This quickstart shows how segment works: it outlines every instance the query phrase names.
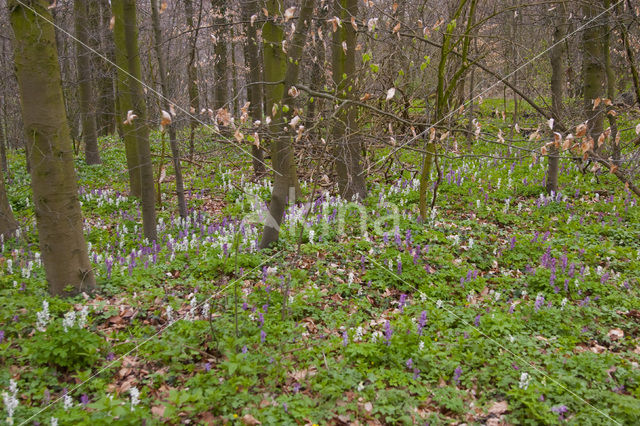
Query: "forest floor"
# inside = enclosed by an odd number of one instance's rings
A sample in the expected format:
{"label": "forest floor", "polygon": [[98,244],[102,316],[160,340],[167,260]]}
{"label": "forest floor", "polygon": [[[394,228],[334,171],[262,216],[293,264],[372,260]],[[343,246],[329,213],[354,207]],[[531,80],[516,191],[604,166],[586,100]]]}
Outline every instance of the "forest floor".
{"label": "forest floor", "polygon": [[[256,251],[261,231],[259,208],[270,195],[269,179],[253,181],[245,158],[232,161],[228,153],[196,158],[185,170],[190,216],[185,222],[175,217],[175,201],[166,195],[159,216],[159,243],[142,241],[138,202],[125,197],[127,182],[123,149],[117,141],[102,140],[103,166],[88,167],[78,160],[86,233],[99,286],[98,293],[65,300],[47,296],[44,272],[40,262],[28,181],[23,162],[13,154],[8,191],[14,209],[24,228],[18,237],[4,241],[0,257],[0,388],[4,393],[3,420],[16,402],[12,422],[102,425],[147,424],[519,424],[634,424],[640,411],[640,206],[611,174],[582,173],[574,162],[562,161],[559,195],[547,196],[542,188],[547,163],[515,152],[510,160],[473,157],[441,162],[443,173],[435,209],[426,223],[417,220],[417,183],[403,165],[395,164],[390,182],[373,175],[363,212],[330,194],[313,201],[309,215],[302,203],[289,208],[280,243],[271,250]],[[509,155],[477,142],[471,149],[460,142],[460,150],[469,154]],[[417,169],[418,159],[406,153],[400,160]],[[302,190],[307,196],[314,185],[305,183]],[[171,191],[171,181],[163,184],[165,193]]]}

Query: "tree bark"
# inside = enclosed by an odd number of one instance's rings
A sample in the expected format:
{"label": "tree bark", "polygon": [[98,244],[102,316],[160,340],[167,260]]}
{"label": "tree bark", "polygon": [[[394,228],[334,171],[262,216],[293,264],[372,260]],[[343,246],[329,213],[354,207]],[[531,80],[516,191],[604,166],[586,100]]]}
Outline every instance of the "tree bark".
{"label": "tree bark", "polygon": [[[350,104],[343,107],[337,113],[333,131],[338,179],[339,192],[344,199],[350,201],[355,197],[361,201],[367,196],[365,176],[362,169],[359,137],[352,134],[357,133],[357,108]],[[344,24],[333,35],[332,75],[338,96],[342,98],[353,98],[354,94],[355,74],[355,67],[356,31],[350,23],[352,18],[358,18],[358,7],[357,0],[335,0],[334,7],[334,14],[339,17]]]}
{"label": "tree bark", "polygon": [[[603,42],[604,65],[607,84],[606,88],[606,96],[609,100],[613,101],[615,97],[615,76],[611,61],[611,53],[610,51],[612,28],[608,23],[614,15],[609,10],[606,15],[608,19],[605,29],[606,33]],[[620,167],[621,161],[621,151],[618,136],[618,132],[617,119],[612,105],[605,107],[607,117],[611,131],[610,138],[612,145],[611,155],[615,165]],[[604,5],[605,9],[610,9],[610,0],[604,0]]]}
{"label": "tree bark", "polygon": [[[154,46],[157,58],[164,108],[168,112],[171,110],[170,105],[164,54],[162,50],[162,36],[158,6],[158,0],[151,0],[152,22],[155,40]],[[187,213],[182,172],[181,168],[179,147],[177,143],[175,125],[171,123],[164,127],[168,128],[169,138],[176,180],[176,189],[179,213],[181,218],[186,219]]]}
{"label": "tree bark", "polygon": [[[9,0],[9,6],[11,23],[15,37],[14,43],[16,72],[20,94],[26,139],[32,159],[31,179],[41,254],[51,295],[65,296],[95,289],[95,278],[88,256],[87,247],[83,233],[83,223],[77,188],[77,178],[74,167],[69,129],[65,114],[55,36],[47,0],[28,0],[25,7],[14,0]],[[34,10],[45,19],[39,18],[30,8]]]}
{"label": "tree bark", "polygon": [[212,6],[219,8],[214,13],[219,15],[215,20],[217,27],[215,35],[217,39],[215,43],[214,52],[215,56],[214,71],[216,82],[214,88],[214,109],[217,110],[225,107],[228,100],[228,77],[227,73],[228,69],[227,47],[223,29],[225,21],[224,14],[225,16],[226,0],[212,0]]}
{"label": "tree bark", "polygon": [[3,170],[0,167],[0,236],[8,237],[13,234],[18,227],[18,224],[14,216],[6,193]]}
{"label": "tree bark", "polygon": [[199,125],[195,115],[199,113],[200,108],[199,95],[197,80],[196,53],[196,48],[202,9],[202,0],[200,2],[199,13],[197,27],[194,27],[194,22],[193,17],[194,13],[192,0],[184,0],[187,27],[190,31],[188,42],[188,50],[189,48],[187,68],[188,92],[191,117],[189,117],[190,126],[189,141],[189,157],[193,158],[195,148],[194,143],[195,131]]}
{"label": "tree bark", "polygon": [[[597,145],[599,137],[603,130],[603,103],[594,109],[594,100],[602,97],[604,93],[603,86],[605,79],[603,60],[603,45],[602,41],[604,34],[604,30],[601,16],[583,31],[582,47],[583,51],[583,73],[584,111],[585,117],[588,121],[588,134],[594,141],[595,151],[599,152],[601,147]],[[593,19],[598,13],[596,6],[599,2],[591,0],[583,5],[583,11],[586,20]]]}
{"label": "tree bark", "polygon": [[79,106],[82,124],[82,131],[85,147],[85,156],[87,165],[95,165],[101,163],[97,139],[96,122],[96,110],[94,100],[93,87],[93,81],[90,62],[90,52],[87,47],[89,42],[88,29],[88,18],[87,3],[82,0],[74,0],[74,21],[76,41],[76,61],[79,102]]}
{"label": "tree bark", "polygon": [[[96,123],[98,136],[106,136],[116,133],[118,116],[116,109],[115,83],[116,77],[115,68],[108,62],[101,58],[94,56],[93,65],[95,76],[97,96]],[[106,58],[115,63],[115,49],[113,35],[109,28],[111,12],[108,0],[89,1],[89,9],[90,25],[95,25],[95,38],[96,50],[100,51]]]}
{"label": "tree bark", "polygon": [[[116,107],[118,127],[120,135],[124,141],[128,171],[130,188],[130,195],[141,198],[142,192],[139,157],[138,154],[138,142],[135,125],[124,125],[123,123],[127,118],[127,113],[134,110],[133,101],[133,95],[130,88],[130,78],[129,61],[126,43],[124,17],[124,0],[111,1],[112,13],[115,20],[114,25],[113,32],[117,70],[117,103]],[[139,67],[139,59],[136,53],[136,58],[138,58],[138,75],[140,75]],[[136,119],[139,123],[140,118]]]}
{"label": "tree bark", "polygon": [[[550,60],[552,73],[551,78],[552,114],[555,121],[560,122],[562,117],[562,99],[564,92],[564,68],[563,59],[564,45],[561,41],[566,33],[564,17],[560,16],[555,19],[553,38],[553,46],[550,52]],[[548,162],[546,188],[547,192],[558,192],[559,160],[559,148],[555,144],[551,146]]]}
{"label": "tree bark", "polygon": [[[249,110],[250,116],[253,121],[263,121],[263,88],[262,84],[257,84],[262,80],[260,63],[259,58],[259,49],[257,33],[255,24],[251,24],[251,16],[258,12],[258,4],[257,0],[245,0],[243,3],[243,19],[246,23],[245,28],[247,41],[244,46],[245,63],[249,70],[247,78],[247,98],[250,103]],[[254,173],[257,176],[263,176],[266,172],[264,160],[264,152],[262,148],[254,144],[252,147],[252,158]]]}
{"label": "tree bark", "polygon": [[[279,237],[279,227],[282,221],[288,197],[295,198],[300,192],[299,183],[296,174],[292,143],[294,129],[290,129],[281,135],[282,130],[289,122],[288,118],[293,110],[293,99],[289,89],[298,81],[299,67],[306,36],[314,6],[314,0],[304,0],[289,49],[285,58],[282,50],[283,30],[275,21],[278,11],[283,10],[281,0],[267,0],[267,7],[270,16],[263,28],[264,60],[265,80],[269,82],[285,81],[284,84],[270,84],[265,87],[267,99],[267,109],[272,115],[270,130],[275,137],[271,147],[271,154],[274,171],[274,183],[267,221],[265,225],[260,247],[265,249],[277,241]],[[288,108],[288,113],[283,112],[285,104]],[[279,103],[276,109],[272,107]]]}
{"label": "tree bark", "polygon": [[[150,242],[156,240],[155,201],[155,194],[152,163],[149,142],[149,128],[147,124],[147,110],[143,88],[141,81],[141,65],[138,46],[138,33],[136,17],[136,5],[135,0],[112,0],[112,7],[115,18],[114,32],[116,44],[116,56],[120,59],[118,65],[123,69],[118,71],[120,112],[124,117],[130,109],[137,118],[123,126],[125,133],[125,145],[136,151],[131,164],[128,159],[130,176],[134,176],[139,184],[140,196],[142,203],[142,211],[144,235]],[[133,189],[134,179],[131,179]]]}

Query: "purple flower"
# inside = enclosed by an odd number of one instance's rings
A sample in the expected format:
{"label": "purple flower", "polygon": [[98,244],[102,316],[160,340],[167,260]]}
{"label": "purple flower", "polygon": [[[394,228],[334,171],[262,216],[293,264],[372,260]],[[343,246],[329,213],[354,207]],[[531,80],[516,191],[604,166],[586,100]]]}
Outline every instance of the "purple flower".
{"label": "purple flower", "polygon": [[260,333],[260,339],[261,343],[264,343],[266,339],[266,334],[264,330],[261,330]]}
{"label": "purple flower", "polygon": [[387,320],[385,324],[385,343],[388,347],[390,345],[390,341],[393,333],[393,331],[391,327],[390,322]]}
{"label": "purple flower", "polygon": [[419,378],[420,370],[416,368],[414,368],[413,371],[413,379],[416,380]]}
{"label": "purple flower", "polygon": [[479,326],[481,317],[481,314],[479,314],[475,317],[474,321],[474,325],[477,327]]}
{"label": "purple flower", "polygon": [[346,347],[348,345],[349,341],[349,339],[347,331],[345,330],[343,333],[342,337],[343,339],[343,346]]}
{"label": "purple flower", "polygon": [[413,361],[412,358],[410,358],[406,361],[406,365],[408,369],[412,369],[413,365]]}
{"label": "purple flower", "polygon": [[398,275],[401,275],[402,273],[402,262],[400,258],[398,258],[397,263],[397,271]]}
{"label": "purple flower", "polygon": [[420,318],[418,322],[418,333],[421,337],[423,329],[425,327],[427,319],[427,312],[423,310],[421,314]]}
{"label": "purple flower", "polygon": [[0,330],[0,343],[4,342],[5,334],[4,330]]}
{"label": "purple flower", "polygon": [[260,325],[261,329],[263,327],[264,323],[264,317],[262,312],[260,312],[259,315],[258,321]]}
{"label": "purple flower", "polygon": [[85,406],[89,403],[89,398],[87,394],[82,394],[80,400],[82,405]]}
{"label": "purple flower", "polygon": [[298,393],[300,389],[300,384],[296,382],[295,384],[294,382],[293,389],[294,393]]}
{"label": "purple flower", "polygon": [[404,308],[404,307],[406,304],[406,294],[402,293],[400,297],[399,304],[400,312],[403,312]]}
{"label": "purple flower", "polygon": [[109,362],[113,361],[115,358],[115,354],[112,352],[111,352],[107,354],[106,359]]}
{"label": "purple flower", "polygon": [[557,414],[561,415],[567,412],[568,411],[568,407],[564,405],[559,405],[551,408],[551,411]]}
{"label": "purple flower", "polygon": [[538,312],[541,308],[543,305],[545,301],[544,296],[543,297],[540,293],[536,298],[534,306],[535,311]]}
{"label": "purple flower", "polygon": [[455,384],[458,385],[460,384],[460,379],[462,372],[462,370],[460,366],[459,366],[455,369],[453,377],[453,381],[457,383]]}
{"label": "purple flower", "polygon": [[246,345],[245,344],[242,348],[241,352],[244,354],[246,354],[248,351],[248,349]]}
{"label": "purple flower", "polygon": [[209,372],[211,369],[211,365],[208,361],[206,364],[205,362],[204,368],[206,372]]}

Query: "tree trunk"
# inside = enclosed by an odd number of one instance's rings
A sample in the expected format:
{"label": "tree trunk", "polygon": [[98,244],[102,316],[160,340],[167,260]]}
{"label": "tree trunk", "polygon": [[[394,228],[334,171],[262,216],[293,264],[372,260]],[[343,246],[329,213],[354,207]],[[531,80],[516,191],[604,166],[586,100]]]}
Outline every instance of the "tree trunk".
{"label": "tree trunk", "polygon": [[[93,56],[93,69],[95,74],[97,102],[96,118],[97,132],[98,136],[107,136],[115,133],[117,126],[118,116],[116,110],[115,81],[116,74],[115,69],[110,63],[101,58]],[[90,25],[94,25],[96,50],[102,53],[106,58],[115,63],[115,51],[113,35],[109,28],[111,16],[111,12],[108,0],[89,1],[89,9]]]}
{"label": "tree trunk", "polygon": [[[564,37],[566,31],[565,26],[564,17],[562,16],[556,18],[553,36],[553,46],[550,52],[550,60],[552,73],[551,78],[552,110],[552,115],[555,121],[560,122],[562,117],[562,99],[564,92],[564,69],[563,58],[564,44],[560,42]],[[546,189],[549,193],[558,191],[559,157],[559,146],[552,145],[548,159],[548,165],[546,185]]]}
{"label": "tree trunk", "polygon": [[188,91],[190,110],[190,115],[189,120],[190,124],[189,143],[189,156],[193,159],[194,151],[194,143],[195,131],[198,126],[198,122],[195,116],[200,112],[199,94],[197,80],[196,53],[196,48],[202,9],[202,0],[200,2],[199,13],[197,27],[194,27],[193,15],[194,15],[192,0],[184,0],[187,27],[190,31],[188,42],[189,50],[187,67]]}
{"label": "tree trunk", "polygon": [[[588,120],[588,135],[594,140],[594,151],[599,152],[601,147],[597,145],[599,137],[603,130],[603,103],[594,109],[594,100],[602,97],[604,93],[603,88],[605,77],[603,62],[603,46],[602,39],[604,34],[601,16],[596,21],[584,29],[582,42],[583,52],[583,63],[584,107],[585,118]],[[598,13],[596,5],[600,3],[594,0],[591,0],[583,5],[583,12],[586,20],[593,19]]]}
{"label": "tree trunk", "polygon": [[[155,39],[155,48],[158,64],[163,101],[165,111],[170,111],[169,93],[167,81],[165,62],[164,55],[162,49],[162,36],[158,6],[158,0],[151,0],[152,22]],[[187,211],[184,193],[183,179],[180,160],[180,153],[176,138],[176,132],[174,124],[170,123],[165,129],[168,127],[170,145],[172,153],[173,162],[176,179],[176,190],[180,217],[184,219],[187,217]]]}
{"label": "tree trunk", "polygon": [[[610,51],[612,27],[607,23],[605,29],[606,33],[603,42],[604,63],[607,86],[607,92],[606,97],[612,101],[615,99],[615,76],[611,62],[611,55]],[[612,145],[611,155],[614,164],[620,167],[621,161],[621,151],[618,136],[618,129],[616,116],[613,110],[613,105],[606,106],[606,112],[611,131],[610,138]],[[608,23],[613,18],[613,14],[610,11],[606,13]],[[610,0],[604,0],[604,5],[605,9],[609,9],[610,5]]]}
{"label": "tree trunk", "polygon": [[[283,113],[284,105],[289,106],[289,114],[293,111],[293,99],[288,90],[298,81],[299,65],[301,59],[307,31],[309,27],[314,5],[314,0],[304,0],[289,49],[285,58],[282,49],[282,42],[284,35],[282,28],[274,22],[274,16],[283,9],[281,0],[267,0],[267,7],[270,16],[263,28],[264,60],[265,79],[268,83],[284,80],[284,84],[274,84],[266,85],[265,90],[267,97],[267,109],[272,115],[270,130],[275,136],[275,140],[271,147],[271,154],[274,171],[274,183],[267,221],[265,225],[260,247],[265,248],[277,241],[279,236],[279,227],[282,221],[288,197],[295,198],[300,192],[299,183],[296,175],[291,133],[295,134],[295,129],[290,129],[281,135],[282,129],[288,124],[287,113]],[[273,107],[279,103],[274,113]]]}
{"label": "tree trunk", "polygon": [[214,71],[215,76],[214,99],[214,109],[217,110],[225,107],[228,100],[228,78],[227,71],[228,71],[227,43],[223,29],[227,27],[223,26],[226,22],[224,17],[226,9],[225,0],[212,0],[212,6],[219,8],[215,13],[219,15],[214,21],[217,25],[215,35],[217,39],[215,43],[214,52],[215,56]]}
{"label": "tree trunk", "polygon": [[[334,139],[339,191],[343,198],[350,202],[354,197],[361,201],[367,196],[365,176],[362,169],[360,151],[360,138],[353,135],[358,133],[357,126],[357,108],[350,104],[337,111],[333,132]],[[333,35],[333,44],[332,73],[338,96],[345,99],[354,98],[356,31],[350,23],[352,18],[358,19],[358,7],[357,0],[335,0],[334,7],[334,14],[339,17],[344,24]]]}
{"label": "tree trunk", "polygon": [[[257,0],[245,0],[243,3],[243,19],[245,22],[245,28],[247,40],[244,46],[245,63],[249,70],[247,78],[247,98],[250,103],[249,110],[250,116],[253,121],[263,121],[263,86],[258,83],[262,80],[261,75],[261,69],[259,59],[259,50],[256,26],[250,22],[252,15],[258,12],[258,4]],[[262,148],[254,144],[252,147],[252,157],[254,173],[258,177],[264,175],[266,171],[264,160],[264,152]]]}
{"label": "tree trunk", "polygon": [[4,178],[4,174],[1,167],[0,170],[0,236],[6,237],[12,235],[18,227],[18,224],[13,214],[6,192]]}
{"label": "tree trunk", "polygon": [[[143,228],[145,237],[150,241],[156,241],[155,201],[155,194],[152,163],[149,142],[149,129],[147,123],[147,110],[141,77],[141,65],[138,46],[138,33],[136,17],[136,5],[135,0],[112,0],[112,7],[115,18],[114,34],[116,43],[116,55],[119,59],[118,65],[124,69],[118,71],[120,111],[125,120],[128,111],[132,111],[138,117],[124,125],[125,139],[125,145],[136,150],[131,164],[128,157],[130,176],[136,177],[139,184],[139,193],[142,203]],[[132,187],[135,180],[131,179]]]}
{"label": "tree trunk", "polygon": [[[142,195],[141,178],[139,165],[138,146],[138,142],[135,125],[124,125],[123,123],[127,118],[127,113],[134,110],[133,101],[133,95],[130,88],[129,65],[129,60],[127,52],[124,18],[124,0],[111,1],[112,13],[115,20],[113,32],[117,70],[117,103],[116,108],[119,134],[124,141],[131,195],[140,198]],[[139,123],[140,118],[136,119]],[[138,73],[140,67],[138,64]]]}
{"label": "tree trunk", "polygon": [[[77,179],[74,167],[70,135],[65,113],[61,85],[61,79],[54,34],[48,0],[29,0],[26,7],[14,0],[9,0],[9,6],[11,23],[14,33],[15,65],[20,95],[26,138],[32,160],[31,178],[35,213],[38,229],[41,254],[51,294],[65,296],[95,289],[95,278],[88,256],[87,247],[83,232],[82,214],[78,198]],[[44,19],[37,17],[31,7]]]}
{"label": "tree trunk", "polygon": [[79,98],[79,106],[82,123],[82,131],[85,147],[85,152],[86,164],[91,165],[100,164],[101,162],[97,139],[96,126],[96,112],[92,87],[92,75],[90,63],[90,52],[87,47],[89,42],[88,29],[88,18],[87,3],[82,0],[74,0],[74,21],[76,41],[76,61]]}

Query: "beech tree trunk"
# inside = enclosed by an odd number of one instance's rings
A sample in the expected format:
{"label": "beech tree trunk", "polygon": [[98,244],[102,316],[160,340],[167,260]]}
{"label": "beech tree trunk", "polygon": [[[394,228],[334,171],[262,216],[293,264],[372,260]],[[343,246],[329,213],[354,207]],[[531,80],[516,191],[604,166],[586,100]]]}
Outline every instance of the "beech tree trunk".
{"label": "beech tree trunk", "polygon": [[85,146],[85,152],[86,164],[91,165],[100,164],[101,162],[97,139],[96,122],[96,111],[92,83],[92,75],[90,61],[90,57],[91,53],[86,46],[89,44],[88,27],[88,16],[87,3],[82,0],[74,0],[74,21],[76,41],[76,61],[79,98],[79,106],[82,124],[82,133]]}
{"label": "beech tree trunk", "polygon": [[[335,146],[336,165],[340,195],[349,202],[355,197],[361,201],[367,196],[365,176],[362,169],[360,150],[360,140],[357,127],[357,108],[349,104],[338,111],[332,132]],[[340,18],[345,24],[333,33],[333,41],[332,76],[339,97],[345,99],[354,97],[356,53],[356,31],[350,23],[352,18],[358,19],[358,0],[335,0],[334,7],[334,14]]]}
{"label": "beech tree trunk", "polygon": [[[152,22],[155,40],[154,46],[157,58],[160,77],[161,88],[163,97],[163,103],[165,111],[170,112],[169,92],[168,88],[164,54],[162,50],[162,36],[158,6],[158,0],[151,0]],[[164,128],[168,128],[169,138],[176,180],[176,189],[179,213],[182,219],[187,218],[187,211],[184,193],[184,187],[180,159],[180,153],[176,138],[176,132],[174,124],[172,123]]]}
{"label": "beech tree trunk", "polygon": [[[259,49],[256,26],[250,22],[252,15],[258,12],[258,4],[257,0],[245,0],[243,3],[243,20],[246,22],[245,27],[246,36],[247,40],[244,46],[245,63],[249,70],[247,78],[247,98],[250,103],[249,110],[251,119],[255,122],[256,120],[263,121],[263,86],[258,83],[262,80],[260,63],[259,58]],[[264,152],[262,148],[254,144],[252,147],[252,160],[254,172],[256,176],[261,176],[265,174],[266,170],[264,160]]]}
{"label": "beech tree trunk", "polygon": [[[65,113],[55,36],[48,0],[23,0],[28,7],[23,6],[15,0],[9,0],[11,26],[14,33],[15,64],[21,102],[26,138],[31,158],[31,178],[35,211],[42,259],[51,295],[65,296],[95,289],[95,278],[89,259],[83,232],[83,221],[78,197],[77,178],[74,167],[70,134]],[[34,10],[45,19],[39,18],[30,8]]]}
{"label": "beech tree trunk", "polygon": [[[156,241],[155,200],[155,194],[152,163],[149,142],[149,128],[147,124],[147,110],[141,77],[141,65],[138,46],[138,33],[136,17],[136,5],[135,0],[111,0],[112,7],[115,18],[114,34],[118,64],[122,69],[118,71],[118,84],[119,108],[122,120],[126,120],[128,111],[132,111],[138,117],[123,126],[132,193],[141,197],[144,235],[150,241]],[[138,185],[138,193],[134,193],[134,183]]]}

